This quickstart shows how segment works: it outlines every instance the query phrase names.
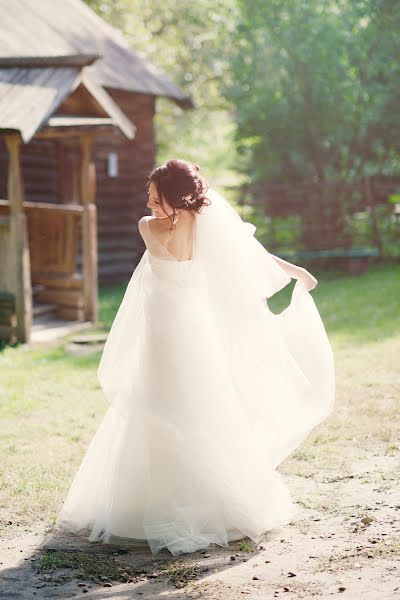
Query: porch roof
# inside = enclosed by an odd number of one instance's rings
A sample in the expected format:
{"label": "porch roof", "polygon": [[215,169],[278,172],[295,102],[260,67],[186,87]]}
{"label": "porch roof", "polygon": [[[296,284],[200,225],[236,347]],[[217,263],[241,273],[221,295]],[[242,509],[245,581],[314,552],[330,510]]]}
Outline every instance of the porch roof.
{"label": "porch roof", "polygon": [[91,53],[102,57],[88,68],[90,76],[97,84],[109,89],[115,89],[169,97],[184,109],[193,107],[193,101],[163,72],[157,68],[140,53],[134,50],[123,34],[101,18],[82,0],[0,0],[0,6],[2,37],[0,49],[0,56],[6,57],[21,56],[49,56],[72,55]]}
{"label": "porch roof", "polygon": [[[81,84],[85,87],[100,108],[99,117],[106,117],[111,120],[111,124],[119,128],[126,137],[130,139],[134,137],[136,129],[134,125],[105,90],[88,78],[81,68],[96,61],[97,55],[76,55],[60,57],[16,57],[0,59],[0,133],[19,132],[24,142],[28,142],[49,119],[65,99]],[[78,114],[78,118],[86,115]],[[97,125],[92,122],[92,128]]]}

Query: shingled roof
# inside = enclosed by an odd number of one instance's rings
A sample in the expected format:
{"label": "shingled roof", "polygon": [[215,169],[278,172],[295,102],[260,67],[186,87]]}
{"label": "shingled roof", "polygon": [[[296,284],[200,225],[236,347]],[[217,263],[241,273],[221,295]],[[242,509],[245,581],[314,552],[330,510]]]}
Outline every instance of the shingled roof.
{"label": "shingled roof", "polygon": [[184,109],[193,106],[190,99],[164,74],[132,49],[121,33],[104,21],[81,0],[11,0],[0,0],[0,57],[26,57],[80,55],[92,54],[102,56],[95,63],[85,69],[95,83],[106,88],[123,90],[168,97],[172,99]]}
{"label": "shingled roof", "polygon": [[96,57],[92,55],[86,56],[81,56],[26,58],[17,59],[13,58],[0,59],[0,132],[19,131],[24,142],[28,142],[41,126],[45,124],[62,102],[69,95],[81,84],[94,99],[107,117],[110,124],[117,127],[131,140],[134,136],[136,128],[104,89],[86,77],[84,67],[93,63]]}

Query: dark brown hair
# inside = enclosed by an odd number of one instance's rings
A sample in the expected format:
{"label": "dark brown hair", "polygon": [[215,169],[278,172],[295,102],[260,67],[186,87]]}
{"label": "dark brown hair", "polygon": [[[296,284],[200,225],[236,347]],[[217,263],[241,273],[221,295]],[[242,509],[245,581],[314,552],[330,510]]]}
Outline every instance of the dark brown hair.
{"label": "dark brown hair", "polygon": [[164,198],[172,208],[174,213],[170,217],[172,224],[175,213],[175,209],[180,209],[187,210],[192,213],[198,213],[204,205],[209,205],[210,201],[206,195],[209,187],[204,178],[199,172],[200,168],[198,165],[184,160],[176,159],[170,159],[164,164],[154,169],[150,174],[147,183],[147,188],[149,188],[151,182],[154,182],[160,202],[165,214],[167,214],[163,204]]}

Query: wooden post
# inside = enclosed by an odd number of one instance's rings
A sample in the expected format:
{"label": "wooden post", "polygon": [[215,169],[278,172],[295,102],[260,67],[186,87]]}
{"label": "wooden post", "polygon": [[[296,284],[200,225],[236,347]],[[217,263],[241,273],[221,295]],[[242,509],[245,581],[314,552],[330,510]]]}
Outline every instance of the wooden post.
{"label": "wooden post", "polygon": [[95,201],[95,169],[94,164],[91,159],[92,145],[92,137],[87,134],[83,134],[80,139],[81,145],[81,158],[80,181],[81,202],[84,208],[82,222],[83,276],[84,310],[85,319],[94,322],[98,321],[98,295],[97,250],[97,215]]}
{"label": "wooden post", "polygon": [[19,135],[14,134],[5,137],[8,153],[8,198],[10,205],[10,241],[11,249],[10,256],[13,263],[10,268],[13,284],[13,292],[16,298],[16,307],[17,323],[16,332],[18,341],[29,342],[32,322],[32,298],[30,264],[29,248],[25,215],[23,211],[23,204],[24,196],[20,162],[20,149],[21,141]]}
{"label": "wooden post", "polygon": [[379,257],[381,259],[384,253],[383,248],[383,244],[377,221],[376,208],[372,192],[371,185],[370,177],[365,175],[364,182],[364,186],[366,199],[368,204],[370,208],[370,213],[372,230],[372,234],[373,240],[378,249]]}

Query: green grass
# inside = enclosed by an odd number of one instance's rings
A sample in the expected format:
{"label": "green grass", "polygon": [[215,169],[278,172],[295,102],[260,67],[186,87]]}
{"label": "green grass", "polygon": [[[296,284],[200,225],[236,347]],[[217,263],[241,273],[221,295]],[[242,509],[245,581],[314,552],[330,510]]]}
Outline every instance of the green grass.
{"label": "green grass", "polygon": [[[96,372],[101,352],[81,356],[69,352],[66,343],[57,346],[31,348],[27,346],[6,347],[0,354],[0,534],[12,535],[41,521],[51,526],[84,453],[108,406],[98,382]],[[335,413],[282,465],[282,470],[309,477],[317,470],[325,469],[330,477],[372,444],[379,445],[379,453],[391,456],[399,454],[400,420],[398,362],[400,351],[400,266],[374,266],[363,276],[354,277],[341,273],[314,273],[320,282],[312,294],[319,309],[334,349],[337,378],[337,401]],[[99,329],[105,330],[109,328],[116,313],[126,286],[101,289]],[[272,303],[274,312],[281,310],[289,300],[290,285]]]}
{"label": "green grass", "polygon": [[110,287],[104,287],[100,289],[99,300],[99,322],[98,327],[107,330],[109,329],[115,316],[124,294],[127,286],[127,284],[120,284]]}
{"label": "green grass", "polygon": [[[335,272],[333,279],[331,273],[325,273],[310,269],[319,282],[315,289],[311,293],[319,310],[328,334],[335,343],[336,348],[339,345],[368,344],[398,335],[400,331],[400,263],[396,265],[374,266],[361,276],[351,276],[342,271]],[[279,312],[289,303],[291,290],[294,286],[293,282],[272,299],[267,302],[274,312]]]}
{"label": "green grass", "polygon": [[250,553],[252,553],[256,551],[258,547],[254,542],[243,539],[244,540],[240,542],[239,546],[239,550],[243,552]]}

